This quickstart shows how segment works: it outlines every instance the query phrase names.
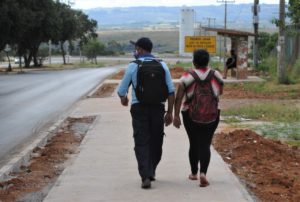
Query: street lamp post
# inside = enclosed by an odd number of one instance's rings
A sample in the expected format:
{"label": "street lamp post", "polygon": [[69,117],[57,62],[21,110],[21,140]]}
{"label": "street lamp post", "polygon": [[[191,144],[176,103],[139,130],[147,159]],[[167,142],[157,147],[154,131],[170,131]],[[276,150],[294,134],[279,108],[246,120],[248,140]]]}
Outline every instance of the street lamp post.
{"label": "street lamp post", "polygon": [[4,50],[6,53],[7,58],[9,63],[8,67],[6,71],[11,72],[12,70],[10,61],[9,54],[8,54],[11,50],[10,46],[7,44]]}

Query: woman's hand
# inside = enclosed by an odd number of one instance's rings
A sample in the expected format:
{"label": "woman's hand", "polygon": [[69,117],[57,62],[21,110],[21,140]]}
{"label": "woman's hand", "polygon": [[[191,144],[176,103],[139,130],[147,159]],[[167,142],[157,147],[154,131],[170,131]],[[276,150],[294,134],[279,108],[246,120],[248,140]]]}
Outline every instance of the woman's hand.
{"label": "woman's hand", "polygon": [[180,128],[181,122],[181,120],[179,116],[174,116],[173,123],[173,124],[176,128]]}

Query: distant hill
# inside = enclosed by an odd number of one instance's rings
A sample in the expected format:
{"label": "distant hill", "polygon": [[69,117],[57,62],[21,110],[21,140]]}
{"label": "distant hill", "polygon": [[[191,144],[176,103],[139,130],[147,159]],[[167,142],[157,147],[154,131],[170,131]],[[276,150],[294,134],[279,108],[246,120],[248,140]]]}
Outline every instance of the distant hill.
{"label": "distant hill", "polygon": [[[99,8],[84,10],[90,17],[98,21],[99,28],[140,28],[160,24],[166,26],[166,24],[172,27],[178,26],[179,22],[181,7],[133,7],[123,8]],[[252,13],[251,8],[253,4],[228,4],[228,14],[227,18],[228,28],[240,28],[249,29],[253,27],[252,22]],[[192,7],[196,10],[196,21],[205,26],[209,25],[207,18],[215,18],[215,27],[222,27],[224,24],[224,5],[220,4],[221,5],[201,6]],[[270,21],[278,16],[279,4],[261,4],[260,7],[259,19],[261,28],[270,29],[276,28]],[[210,26],[214,26],[213,20]]]}

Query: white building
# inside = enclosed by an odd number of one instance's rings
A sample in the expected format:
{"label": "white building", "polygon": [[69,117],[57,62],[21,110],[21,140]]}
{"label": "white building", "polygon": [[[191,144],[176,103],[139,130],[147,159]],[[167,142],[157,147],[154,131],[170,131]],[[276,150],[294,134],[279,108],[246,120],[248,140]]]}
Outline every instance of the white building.
{"label": "white building", "polygon": [[195,32],[194,30],[195,20],[195,12],[193,8],[188,8],[190,7],[183,6],[181,10],[180,21],[179,43],[179,55],[182,56],[190,56],[193,54],[189,53],[185,53],[184,48],[185,50],[185,36],[194,36]]}

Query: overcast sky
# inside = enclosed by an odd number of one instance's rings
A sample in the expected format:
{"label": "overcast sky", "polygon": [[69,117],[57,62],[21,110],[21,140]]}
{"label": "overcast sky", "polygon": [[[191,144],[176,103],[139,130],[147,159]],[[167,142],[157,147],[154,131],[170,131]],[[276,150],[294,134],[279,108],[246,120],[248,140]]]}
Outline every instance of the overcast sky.
{"label": "overcast sky", "polygon": [[[85,9],[101,7],[122,7],[143,6],[180,6],[184,5],[189,6],[212,5],[219,5],[222,3],[217,3],[217,1],[226,1],[224,0],[73,0],[75,3],[74,8],[81,9]],[[279,4],[279,0],[259,0],[260,4],[264,3],[271,4]],[[235,4],[246,3],[252,3],[255,1],[253,0],[235,0]]]}

